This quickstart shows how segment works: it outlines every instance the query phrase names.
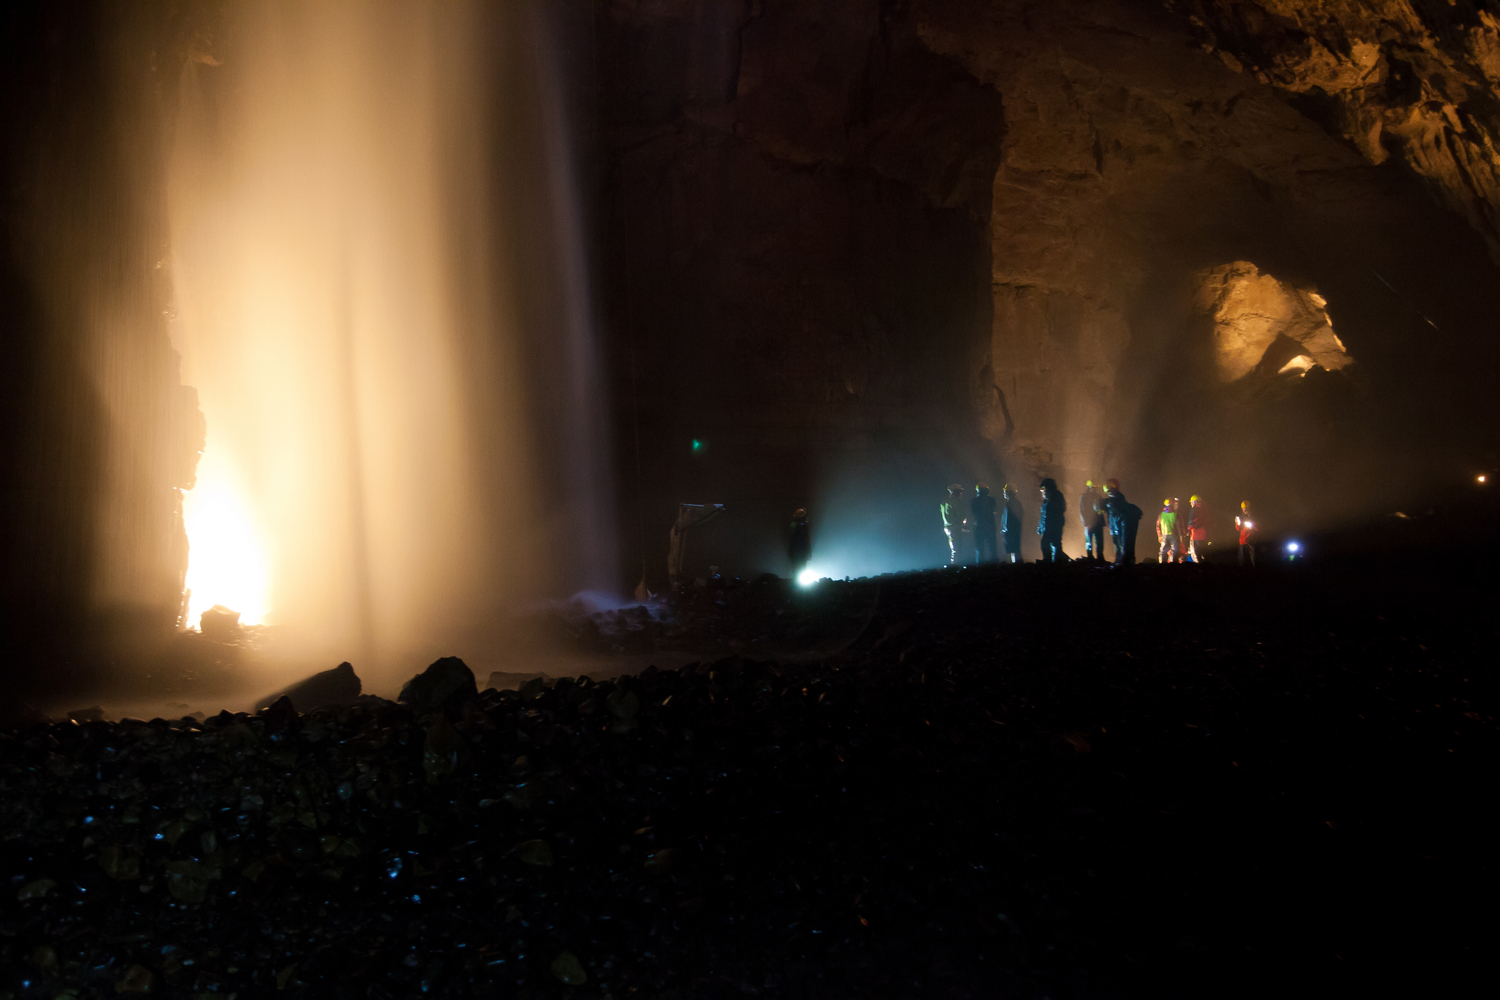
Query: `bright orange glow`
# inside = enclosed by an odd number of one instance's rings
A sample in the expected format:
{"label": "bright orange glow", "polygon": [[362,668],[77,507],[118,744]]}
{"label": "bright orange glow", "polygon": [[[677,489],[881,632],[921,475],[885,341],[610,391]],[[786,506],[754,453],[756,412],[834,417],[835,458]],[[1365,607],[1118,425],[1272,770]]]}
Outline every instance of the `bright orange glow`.
{"label": "bright orange glow", "polygon": [[264,624],[267,616],[267,569],[264,555],[249,509],[219,449],[208,448],[200,462],[196,487],[184,495],[184,518],[190,546],[189,566],[186,585],[190,593],[188,623],[196,625],[202,613],[218,603],[241,613],[241,624]]}
{"label": "bright orange glow", "polygon": [[[489,79],[482,4],[422,5],[232,5],[236,25],[211,63],[189,61],[182,70],[169,188],[174,316],[170,327],[186,384],[196,387],[208,430],[197,487],[185,495],[192,616],[217,602],[241,613],[243,622],[273,624],[310,656],[355,660],[360,673],[445,652],[451,632],[525,584],[524,569],[542,564],[521,544],[502,562],[495,525],[524,527],[518,508],[529,480],[513,318],[489,225]],[[488,485],[506,483],[515,498]]]}

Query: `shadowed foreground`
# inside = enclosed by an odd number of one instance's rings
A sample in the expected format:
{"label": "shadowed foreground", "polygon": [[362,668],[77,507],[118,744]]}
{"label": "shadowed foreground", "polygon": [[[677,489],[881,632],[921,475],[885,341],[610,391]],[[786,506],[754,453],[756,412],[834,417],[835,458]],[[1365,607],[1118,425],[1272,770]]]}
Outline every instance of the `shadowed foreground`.
{"label": "shadowed foreground", "polygon": [[287,709],[180,722],[57,724],[0,738],[0,805],[7,890],[0,933],[0,995],[115,994],[355,997],[458,996],[896,997],[1265,995],[1374,984],[1437,988],[1473,977],[1496,927],[1469,903],[1496,890],[1487,817],[1497,747],[1492,666],[1494,590],[1432,577],[1294,567],[1244,574],[1216,567],[1138,567],[1133,573],[1028,566],[827,584],[801,597],[766,588],[742,607],[792,602],[866,625],[842,651],[816,662],[725,660],[677,671],[498,692],[427,715],[381,700],[298,716]]}

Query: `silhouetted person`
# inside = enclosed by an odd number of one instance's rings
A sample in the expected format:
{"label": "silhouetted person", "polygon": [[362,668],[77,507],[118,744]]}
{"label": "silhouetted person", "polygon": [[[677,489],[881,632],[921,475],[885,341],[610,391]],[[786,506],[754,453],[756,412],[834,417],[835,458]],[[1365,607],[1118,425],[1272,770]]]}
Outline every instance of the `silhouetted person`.
{"label": "silhouetted person", "polygon": [[1256,567],[1256,549],[1255,540],[1258,529],[1253,520],[1248,501],[1244,501],[1241,505],[1240,515],[1236,517],[1235,522],[1239,532],[1239,563],[1242,567],[1246,565],[1247,561],[1251,568]]}
{"label": "silhouetted person", "polygon": [[1004,551],[1007,559],[1012,563],[1018,563],[1020,559],[1023,511],[1016,488],[1009,483],[1003,487],[1002,496],[1004,503],[1001,527],[1004,543]]}
{"label": "silhouetted person", "polygon": [[1086,538],[1086,558],[1099,563],[1105,562],[1103,539],[1107,520],[1104,511],[1103,503],[1093,480],[1087,480],[1086,489],[1079,499],[1079,511]]}
{"label": "silhouetted person", "polygon": [[792,576],[794,580],[807,567],[811,557],[810,533],[805,509],[799,508],[793,514],[789,532],[788,553],[792,568]]}
{"label": "silhouetted person", "polygon": [[1191,495],[1188,516],[1188,532],[1189,538],[1188,553],[1193,563],[1200,563],[1204,560],[1209,542],[1209,530],[1211,526],[1211,519],[1201,497],[1197,495]]}
{"label": "silhouetted person", "polygon": [[1115,555],[1114,566],[1134,565],[1135,561],[1135,546],[1137,530],[1143,514],[1141,509],[1128,501],[1121,490],[1118,479],[1111,479],[1106,482],[1105,505],[1110,533]]}
{"label": "silhouetted person", "polygon": [[1061,548],[1066,516],[1066,502],[1054,479],[1048,478],[1040,482],[1041,507],[1037,532],[1041,537],[1042,561],[1048,563],[1059,563],[1069,561]]}
{"label": "silhouetted person", "polygon": [[998,552],[995,515],[997,504],[987,485],[979,482],[975,487],[976,494],[971,501],[971,521],[976,563],[994,562],[998,560]]}
{"label": "silhouetted person", "polygon": [[948,499],[940,505],[940,512],[950,550],[950,565],[963,565],[972,549],[972,540],[969,536],[969,527],[966,517],[966,507],[963,503],[964,486],[953,484],[948,489]]}

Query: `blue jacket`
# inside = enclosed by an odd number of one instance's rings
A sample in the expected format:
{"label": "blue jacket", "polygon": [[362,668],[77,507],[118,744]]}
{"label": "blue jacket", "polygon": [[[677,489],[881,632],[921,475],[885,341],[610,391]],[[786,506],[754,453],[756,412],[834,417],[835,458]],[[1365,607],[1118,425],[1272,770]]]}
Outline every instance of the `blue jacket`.
{"label": "blue jacket", "polygon": [[1022,529],[1023,510],[1020,501],[1013,497],[1005,502],[1003,512],[1001,529],[1006,535],[1019,534]]}
{"label": "blue jacket", "polygon": [[1116,490],[1105,499],[1105,506],[1108,516],[1110,534],[1116,536],[1134,535],[1143,514],[1140,508],[1128,502],[1121,491]]}

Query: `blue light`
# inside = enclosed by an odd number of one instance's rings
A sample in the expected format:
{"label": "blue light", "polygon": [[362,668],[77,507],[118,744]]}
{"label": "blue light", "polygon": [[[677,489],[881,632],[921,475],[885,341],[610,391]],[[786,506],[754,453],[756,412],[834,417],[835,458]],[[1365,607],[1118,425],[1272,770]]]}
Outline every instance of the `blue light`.
{"label": "blue light", "polygon": [[820,578],[819,572],[811,567],[803,570],[798,574],[797,579],[798,584],[803,587],[810,587],[817,583]]}

